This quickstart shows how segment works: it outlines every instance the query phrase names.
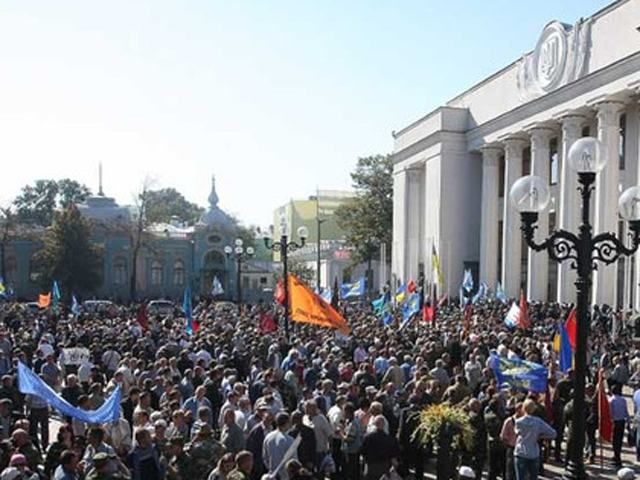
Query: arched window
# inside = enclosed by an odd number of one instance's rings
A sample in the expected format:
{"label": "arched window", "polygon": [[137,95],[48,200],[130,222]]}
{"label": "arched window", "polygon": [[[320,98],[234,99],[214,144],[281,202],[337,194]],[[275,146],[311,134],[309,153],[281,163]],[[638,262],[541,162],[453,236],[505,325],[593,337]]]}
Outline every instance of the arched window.
{"label": "arched window", "polygon": [[173,284],[177,286],[182,286],[185,282],[185,271],[184,262],[181,260],[177,260],[174,262],[173,273]]}
{"label": "arched window", "polygon": [[158,260],[153,260],[151,264],[151,285],[163,285],[163,268],[162,263]]}
{"label": "arched window", "polygon": [[124,285],[127,280],[127,265],[125,259],[121,257],[119,257],[114,260],[113,267],[113,283],[116,285]]}

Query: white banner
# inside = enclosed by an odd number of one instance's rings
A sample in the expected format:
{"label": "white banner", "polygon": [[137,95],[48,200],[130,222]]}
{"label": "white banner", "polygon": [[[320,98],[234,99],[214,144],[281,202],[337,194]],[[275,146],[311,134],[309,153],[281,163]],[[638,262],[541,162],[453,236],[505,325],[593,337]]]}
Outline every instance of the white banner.
{"label": "white banner", "polygon": [[62,348],[62,354],[60,358],[60,362],[64,365],[80,365],[90,360],[90,353],[89,349],[82,347],[75,347],[71,348]]}

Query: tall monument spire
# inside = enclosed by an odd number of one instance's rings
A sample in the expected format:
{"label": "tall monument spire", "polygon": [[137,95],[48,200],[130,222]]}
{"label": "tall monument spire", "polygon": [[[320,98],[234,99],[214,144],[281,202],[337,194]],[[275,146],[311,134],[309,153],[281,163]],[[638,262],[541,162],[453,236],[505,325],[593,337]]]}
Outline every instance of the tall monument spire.
{"label": "tall monument spire", "polygon": [[212,175],[211,181],[212,181],[211,191],[209,196],[208,199],[210,206],[211,209],[216,209],[218,205],[219,200],[218,196],[216,192],[215,179],[215,175]]}
{"label": "tall monument spire", "polygon": [[103,179],[102,164],[103,163],[99,162],[99,185],[98,196],[104,197],[103,186]]}

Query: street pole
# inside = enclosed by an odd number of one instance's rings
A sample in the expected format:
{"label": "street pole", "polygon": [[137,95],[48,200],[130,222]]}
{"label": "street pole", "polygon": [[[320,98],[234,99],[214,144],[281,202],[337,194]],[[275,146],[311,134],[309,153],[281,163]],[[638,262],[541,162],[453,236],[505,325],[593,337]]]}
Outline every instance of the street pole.
{"label": "street pole", "polygon": [[585,442],[586,418],[585,386],[587,373],[587,349],[590,321],[589,315],[592,274],[597,262],[607,265],[617,262],[619,256],[632,256],[640,245],[640,212],[637,207],[640,202],[640,187],[631,187],[621,195],[619,203],[620,215],[629,222],[631,246],[627,246],[612,233],[604,232],[593,236],[590,221],[590,201],[596,178],[596,173],[604,167],[607,158],[601,158],[599,143],[595,138],[583,137],[572,146],[568,156],[569,164],[578,174],[579,190],[581,197],[581,223],[577,234],[563,230],[556,230],[539,244],[534,239],[539,213],[545,209],[550,199],[548,182],[542,178],[530,175],[521,178],[513,184],[510,194],[511,203],[520,211],[522,223],[521,229],[528,246],[536,252],[546,250],[550,258],[556,262],[569,261],[572,268],[577,271],[576,290],[577,338],[574,358],[575,366],[575,378],[573,400],[573,417],[568,445],[568,461],[563,478],[567,480],[586,480],[583,451]]}
{"label": "street pole", "polygon": [[236,255],[237,280],[237,301],[239,308],[240,308],[242,301],[242,295],[241,272],[241,267],[242,259],[241,255]]}
{"label": "street pole", "polygon": [[289,292],[288,277],[287,254],[287,247],[288,243],[287,234],[282,234],[280,242],[280,250],[281,260],[283,264],[284,290],[285,299],[284,306],[284,318],[285,336],[288,341],[289,339]]}

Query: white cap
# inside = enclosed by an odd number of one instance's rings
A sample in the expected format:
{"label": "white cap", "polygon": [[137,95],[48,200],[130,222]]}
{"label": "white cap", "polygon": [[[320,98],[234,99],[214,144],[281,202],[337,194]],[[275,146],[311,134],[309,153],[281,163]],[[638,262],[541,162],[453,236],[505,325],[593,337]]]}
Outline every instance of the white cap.
{"label": "white cap", "polygon": [[471,479],[475,479],[476,477],[475,473],[471,467],[467,466],[461,466],[458,471],[459,475],[460,478]]}
{"label": "white cap", "polygon": [[635,473],[633,469],[626,467],[619,469],[617,473],[617,478],[620,480],[633,480],[637,477],[635,477]]}

